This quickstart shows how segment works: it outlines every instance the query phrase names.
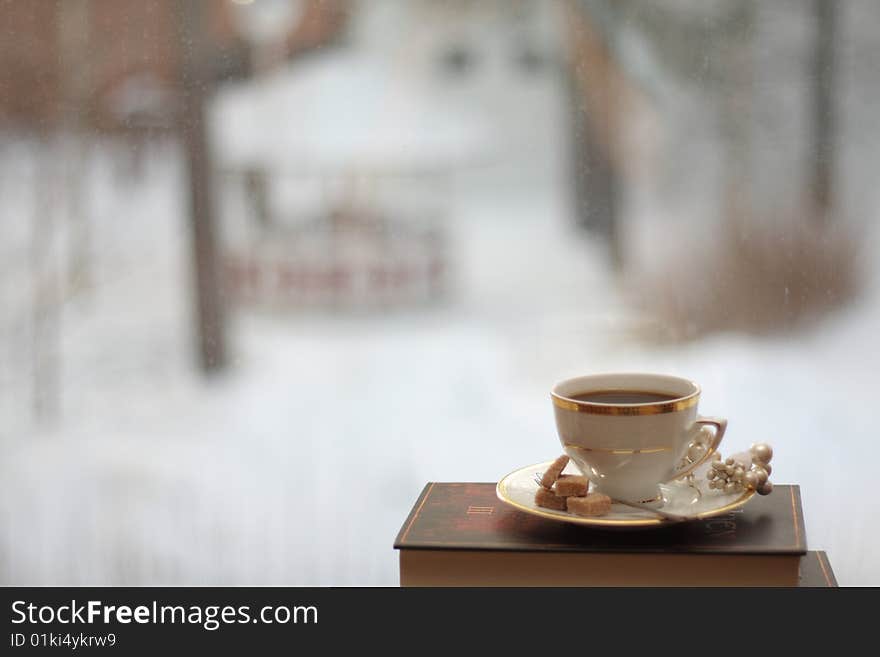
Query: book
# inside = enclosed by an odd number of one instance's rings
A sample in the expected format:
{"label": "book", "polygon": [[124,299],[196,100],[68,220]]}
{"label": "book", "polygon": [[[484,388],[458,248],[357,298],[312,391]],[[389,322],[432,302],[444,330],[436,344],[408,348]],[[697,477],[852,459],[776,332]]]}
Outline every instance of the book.
{"label": "book", "polygon": [[516,510],[496,499],[494,483],[427,483],[399,532],[393,547],[399,551],[401,586],[799,586],[801,577],[801,563],[807,552],[799,486],[777,484],[771,496],[756,496],[741,508],[714,518],[642,530],[599,529],[550,520]]}
{"label": "book", "polygon": [[823,551],[808,551],[806,555],[801,559],[800,572],[799,587],[825,588],[834,588],[838,587],[837,581],[828,559],[827,554]]}

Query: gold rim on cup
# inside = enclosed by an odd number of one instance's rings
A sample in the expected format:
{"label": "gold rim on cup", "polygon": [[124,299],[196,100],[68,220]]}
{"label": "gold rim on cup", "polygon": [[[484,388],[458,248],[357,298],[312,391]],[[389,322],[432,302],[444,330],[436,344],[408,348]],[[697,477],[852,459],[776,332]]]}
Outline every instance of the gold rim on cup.
{"label": "gold rim on cup", "polygon": [[[600,415],[621,416],[641,416],[677,412],[697,405],[701,391],[697,384],[692,384],[695,388],[694,392],[686,396],[666,402],[652,402],[641,404],[608,404],[575,400],[551,391],[551,398],[554,405],[563,409],[576,412]],[[621,392],[626,392],[622,388]]]}

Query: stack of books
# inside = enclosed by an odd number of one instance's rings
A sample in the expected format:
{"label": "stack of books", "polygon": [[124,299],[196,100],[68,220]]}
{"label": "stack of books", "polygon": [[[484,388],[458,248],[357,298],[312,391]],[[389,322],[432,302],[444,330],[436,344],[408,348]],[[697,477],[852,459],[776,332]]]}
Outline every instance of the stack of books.
{"label": "stack of books", "polygon": [[394,542],[400,558],[400,582],[402,586],[784,586],[836,587],[836,579],[824,551],[807,551],[799,486],[777,484],[772,495],[753,498],[748,504],[723,516],[648,530],[603,530],[535,517],[509,507],[497,500],[494,483],[428,483],[417,500]]}

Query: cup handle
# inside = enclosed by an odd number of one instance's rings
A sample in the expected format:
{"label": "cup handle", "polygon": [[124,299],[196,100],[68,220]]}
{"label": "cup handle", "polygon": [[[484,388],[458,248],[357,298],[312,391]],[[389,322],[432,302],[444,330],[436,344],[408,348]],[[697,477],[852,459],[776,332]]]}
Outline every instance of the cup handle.
{"label": "cup handle", "polygon": [[[727,420],[723,418],[705,417],[699,417],[695,420],[695,424],[702,425],[709,425],[715,428],[713,439],[708,446],[706,452],[694,462],[673,474],[672,479],[678,479],[689,474],[706,461],[717,451],[726,430],[727,424]],[[688,451],[694,443],[689,444]]]}

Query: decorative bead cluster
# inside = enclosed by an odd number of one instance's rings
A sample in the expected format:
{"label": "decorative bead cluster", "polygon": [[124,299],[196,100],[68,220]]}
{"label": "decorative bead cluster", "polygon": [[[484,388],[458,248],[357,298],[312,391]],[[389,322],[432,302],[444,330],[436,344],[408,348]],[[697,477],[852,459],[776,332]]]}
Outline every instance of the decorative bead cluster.
{"label": "decorative bead cluster", "polygon": [[772,471],[770,464],[773,453],[772,448],[764,443],[755,443],[750,447],[751,465],[730,457],[723,461],[720,453],[715,453],[710,467],[706,474],[709,488],[728,493],[738,493],[748,489],[754,489],[759,495],[767,495],[772,492],[773,486],[768,477]]}

